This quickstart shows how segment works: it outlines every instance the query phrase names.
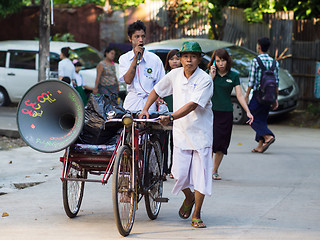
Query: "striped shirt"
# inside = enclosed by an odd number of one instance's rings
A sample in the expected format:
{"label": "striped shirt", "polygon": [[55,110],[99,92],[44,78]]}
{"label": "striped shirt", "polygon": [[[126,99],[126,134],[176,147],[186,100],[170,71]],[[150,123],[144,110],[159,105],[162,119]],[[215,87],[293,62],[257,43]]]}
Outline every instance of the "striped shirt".
{"label": "striped shirt", "polygon": [[[249,81],[248,86],[253,88],[254,91],[258,90],[259,88],[262,71],[259,66],[257,59],[254,58],[252,61],[250,69],[249,77]],[[261,59],[261,60],[266,68],[269,69],[272,67],[273,59],[268,54],[264,53],[261,54],[257,56]],[[274,70],[275,78],[276,76],[276,80],[277,86],[279,83],[279,78],[278,74],[279,70],[279,64],[277,60],[276,62],[276,66]]]}

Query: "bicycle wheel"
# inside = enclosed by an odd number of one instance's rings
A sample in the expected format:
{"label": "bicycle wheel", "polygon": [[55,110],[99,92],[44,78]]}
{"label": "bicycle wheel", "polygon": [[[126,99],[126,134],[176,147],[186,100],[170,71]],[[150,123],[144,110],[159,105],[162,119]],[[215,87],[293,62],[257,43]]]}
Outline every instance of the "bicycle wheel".
{"label": "bicycle wheel", "polygon": [[113,182],[112,191],[114,216],[119,233],[123,236],[128,236],[133,226],[135,216],[136,204],[136,192],[132,185],[132,180],[136,180],[136,174],[133,173],[132,162],[132,150],[128,146],[124,145],[119,148],[116,158],[113,170]]}
{"label": "bicycle wheel", "polygon": [[[68,217],[73,218],[78,214],[82,202],[84,191],[85,182],[79,181],[75,181],[68,179],[70,180],[64,180],[62,185],[63,187],[62,191],[63,193],[63,202],[65,211]],[[71,178],[78,179],[86,179],[87,177],[87,171],[84,169],[80,169],[78,165],[74,163],[73,162],[67,177],[73,179]]]}
{"label": "bicycle wheel", "polygon": [[152,220],[156,219],[160,211],[161,202],[155,200],[162,197],[163,188],[162,169],[161,146],[158,139],[153,137],[148,141],[147,152],[147,158],[148,158],[146,166],[145,177],[145,183],[148,188],[145,194],[145,204],[148,217]]}

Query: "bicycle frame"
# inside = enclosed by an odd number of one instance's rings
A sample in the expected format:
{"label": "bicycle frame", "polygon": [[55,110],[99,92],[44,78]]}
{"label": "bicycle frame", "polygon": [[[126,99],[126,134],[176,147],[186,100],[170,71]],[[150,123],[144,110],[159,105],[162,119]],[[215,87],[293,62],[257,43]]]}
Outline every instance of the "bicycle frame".
{"label": "bicycle frame", "polygon": [[[148,123],[159,123],[157,118],[153,119],[133,119],[133,122],[130,128],[125,126],[124,127],[121,136],[121,146],[125,144],[131,145],[132,156],[132,160],[133,172],[137,171],[138,177],[137,182],[132,179],[132,189],[138,189],[138,193],[142,195],[136,200],[140,201],[144,195],[144,192],[148,190],[152,186],[145,186],[145,171],[147,163],[147,150],[146,152],[148,140],[150,136]],[[123,121],[120,119],[112,119],[107,122],[118,122]],[[140,152],[141,150],[143,153],[143,158],[139,160]],[[131,134],[130,142],[126,141],[127,136]],[[141,122],[145,124],[143,128],[137,126],[141,124]],[[139,140],[143,141],[143,145],[139,144]],[[136,166],[138,168],[136,171]],[[141,145],[142,151],[140,148]],[[142,164],[139,162],[142,161]],[[135,185],[138,183],[138,186]]]}

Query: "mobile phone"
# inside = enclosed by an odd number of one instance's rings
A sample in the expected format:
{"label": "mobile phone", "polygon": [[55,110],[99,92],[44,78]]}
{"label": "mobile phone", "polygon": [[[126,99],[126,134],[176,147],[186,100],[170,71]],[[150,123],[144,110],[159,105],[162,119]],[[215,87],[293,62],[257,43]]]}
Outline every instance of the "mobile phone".
{"label": "mobile phone", "polygon": [[215,61],[214,59],[213,66],[216,67],[215,62]]}

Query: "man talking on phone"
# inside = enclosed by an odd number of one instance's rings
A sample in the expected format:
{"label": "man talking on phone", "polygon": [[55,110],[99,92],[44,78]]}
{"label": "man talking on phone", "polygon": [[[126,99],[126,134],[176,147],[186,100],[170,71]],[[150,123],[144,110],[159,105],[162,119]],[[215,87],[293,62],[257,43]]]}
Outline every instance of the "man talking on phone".
{"label": "man talking on phone", "polygon": [[[132,45],[132,50],[120,56],[119,61],[119,81],[125,82],[127,85],[127,95],[125,99],[123,107],[127,110],[132,111],[137,111],[142,110],[150,93],[155,85],[156,85],[165,74],[163,63],[157,55],[144,49],[144,46],[146,38],[146,27],[142,21],[138,20],[128,26],[128,38]],[[157,111],[156,104],[154,104],[150,107],[150,111]]]}

